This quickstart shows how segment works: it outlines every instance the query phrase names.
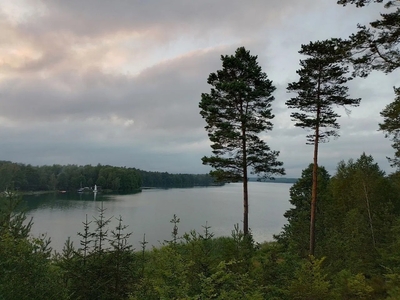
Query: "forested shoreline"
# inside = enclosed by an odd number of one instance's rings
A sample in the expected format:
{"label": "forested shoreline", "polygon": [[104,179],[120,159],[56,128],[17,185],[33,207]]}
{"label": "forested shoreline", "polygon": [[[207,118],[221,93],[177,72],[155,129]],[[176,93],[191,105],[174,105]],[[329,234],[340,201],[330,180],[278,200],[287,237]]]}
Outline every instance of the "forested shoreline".
{"label": "forested shoreline", "polygon": [[[46,236],[30,237],[31,221],[27,220],[25,214],[12,212],[20,200],[18,194],[12,193],[2,194],[0,204],[0,264],[4,272],[0,272],[0,295],[5,299],[239,299],[336,299],[400,299],[399,243],[400,217],[400,182],[399,172],[386,175],[370,155],[362,154],[358,159],[339,162],[335,174],[331,175],[322,166],[318,168],[318,187],[319,197],[317,208],[315,256],[309,256],[310,206],[313,164],[303,170],[301,178],[290,188],[290,202],[294,206],[285,213],[288,222],[281,231],[276,233],[275,240],[259,244],[253,241],[251,231],[246,236],[236,224],[232,229],[232,236],[215,238],[211,227],[204,223],[203,232],[179,232],[179,216],[171,216],[171,233],[158,248],[148,249],[145,236],[135,238],[142,241],[142,249],[133,249],[128,240],[136,229],[126,227],[121,217],[107,215],[106,211],[100,206],[96,218],[82,220],[82,229],[78,234],[80,241],[77,246],[67,240],[61,253],[52,252],[50,240]],[[110,228],[110,220],[114,217],[118,220],[116,227]]]}
{"label": "forested shoreline", "polygon": [[128,192],[138,190],[144,187],[154,187],[159,188],[182,187],[208,186],[217,184],[213,178],[207,174],[173,174],[165,172],[152,172],[140,170],[135,168],[119,167],[99,164],[95,166],[89,165],[82,166],[76,165],[61,165],[55,164],[51,166],[33,166],[29,164],[16,163],[7,161],[0,161],[0,191],[8,190],[29,191],[74,191],[86,187],[90,188],[96,185],[103,190],[109,190],[123,192]]}

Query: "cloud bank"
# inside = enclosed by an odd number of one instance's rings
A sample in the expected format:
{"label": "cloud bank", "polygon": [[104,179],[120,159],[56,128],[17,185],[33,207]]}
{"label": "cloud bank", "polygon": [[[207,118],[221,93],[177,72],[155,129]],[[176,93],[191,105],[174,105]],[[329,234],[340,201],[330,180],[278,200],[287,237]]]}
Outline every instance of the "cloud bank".
{"label": "cloud bank", "polygon": [[[236,0],[204,1],[121,1],[4,0],[0,6],[0,86],[0,159],[33,164],[108,164],[171,172],[204,173],[210,169],[201,165],[201,157],[210,154],[210,146],[198,106],[201,93],[210,91],[206,81],[209,74],[221,68],[220,55],[233,54],[237,47],[244,46],[259,58],[260,65],[277,87],[274,106],[274,130],[265,136],[273,149],[281,151],[280,159],[284,162],[288,176],[297,177],[312,160],[312,147],[305,145],[305,131],[294,127],[284,103],[290,97],[286,92],[286,84],[297,79],[296,71],[301,58],[297,52],[301,44],[333,37],[346,37],[356,30],[356,23],[366,23],[378,17],[377,5],[361,9],[337,6],[333,0],[243,1]],[[362,97],[362,104],[348,116],[342,111],[340,138],[322,146],[320,151],[321,163],[333,172],[338,161],[357,157],[363,152],[371,154],[384,169],[391,172],[385,157],[393,155],[390,143],[377,129],[381,120],[379,113],[394,97],[392,88],[397,74],[386,75],[375,73],[367,79],[356,79],[350,83],[351,97]]]}

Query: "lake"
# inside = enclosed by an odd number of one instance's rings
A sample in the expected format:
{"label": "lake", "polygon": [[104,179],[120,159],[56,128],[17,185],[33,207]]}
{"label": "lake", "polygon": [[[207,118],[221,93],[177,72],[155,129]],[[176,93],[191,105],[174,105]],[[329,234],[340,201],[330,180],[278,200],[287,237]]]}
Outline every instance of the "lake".
{"label": "lake", "polygon": [[[159,246],[162,241],[171,239],[171,233],[173,226],[170,221],[175,213],[180,220],[179,226],[179,235],[194,230],[201,232],[206,222],[216,236],[230,236],[235,224],[239,223],[241,229],[243,217],[242,188],[242,183],[234,183],[219,187],[202,187],[175,189],[147,189],[139,193],[122,195],[112,194],[82,194],[74,193],[33,195],[24,197],[28,217],[33,217],[32,236],[38,236],[45,233],[53,240],[51,244],[54,249],[60,251],[69,236],[77,249],[79,245],[78,232],[83,232],[83,222],[87,216],[89,221],[98,216],[98,209],[103,206],[106,218],[122,216],[124,226],[128,225],[127,231],[132,232],[130,242],[136,249],[140,249],[140,242],[145,234],[149,245]],[[289,190],[292,185],[285,183],[273,183],[249,182],[249,226],[253,233],[255,241],[260,242],[271,240],[273,235],[279,233],[286,220],[283,216],[284,212],[291,207],[289,200]],[[117,225],[116,219],[112,218],[109,228],[114,229]],[[95,230],[92,222],[91,230]]]}

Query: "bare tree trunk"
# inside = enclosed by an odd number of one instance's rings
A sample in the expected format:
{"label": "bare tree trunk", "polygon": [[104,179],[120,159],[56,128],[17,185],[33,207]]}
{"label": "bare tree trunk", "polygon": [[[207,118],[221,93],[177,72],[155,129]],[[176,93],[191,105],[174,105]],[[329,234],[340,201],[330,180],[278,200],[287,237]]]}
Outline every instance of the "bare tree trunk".
{"label": "bare tree trunk", "polygon": [[244,208],[243,223],[243,230],[245,236],[249,233],[249,227],[248,216],[249,212],[248,195],[248,183],[247,164],[246,133],[244,129],[243,129],[242,133],[243,137],[243,146],[242,144],[243,150],[243,204]]}
{"label": "bare tree trunk", "polygon": [[310,234],[310,255],[314,256],[315,250],[315,219],[316,209],[317,191],[318,169],[318,145],[319,129],[317,126],[316,132],[314,148],[313,168],[313,172],[312,189],[311,207]]}
{"label": "bare tree trunk", "polygon": [[369,222],[371,233],[372,238],[373,246],[376,247],[376,243],[373,226],[372,221],[372,215],[371,215],[369,199],[367,190],[366,185],[363,179],[363,186],[365,195],[367,210],[368,212]]}
{"label": "bare tree trunk", "polygon": [[243,231],[246,236],[249,232],[248,216],[249,212],[248,195],[248,185],[247,170],[244,171],[243,182],[243,195],[244,199],[243,203],[244,207],[243,226]]}
{"label": "bare tree trunk", "polygon": [[314,144],[313,167],[313,172],[312,191],[311,202],[310,225],[310,249],[309,254],[314,256],[315,252],[315,229],[316,207],[317,198],[318,174],[318,155],[319,137],[319,133],[320,127],[319,129],[320,119],[320,106],[319,102],[320,98],[320,80],[319,78],[317,89],[317,99],[318,103],[316,120],[317,119],[315,131]]}

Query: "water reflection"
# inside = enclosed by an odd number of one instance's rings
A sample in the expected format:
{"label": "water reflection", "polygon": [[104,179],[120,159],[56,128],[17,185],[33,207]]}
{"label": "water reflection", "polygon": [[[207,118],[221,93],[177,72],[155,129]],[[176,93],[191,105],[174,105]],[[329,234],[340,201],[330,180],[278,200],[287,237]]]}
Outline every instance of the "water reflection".
{"label": "water reflection", "polygon": [[55,193],[36,194],[30,195],[24,195],[22,199],[22,205],[20,209],[23,209],[28,212],[33,210],[49,208],[50,209],[58,209],[62,210],[67,209],[81,207],[86,207],[85,202],[102,201],[106,202],[111,200],[114,196],[119,194],[105,193],[78,193],[74,192],[60,193],[57,192]]}
{"label": "water reflection", "polygon": [[[135,248],[140,249],[140,243],[145,233],[148,246],[159,246],[159,242],[169,238],[172,230],[170,221],[175,213],[180,219],[179,234],[192,230],[203,231],[203,225],[207,222],[215,236],[229,236],[235,223],[242,224],[242,184],[230,184],[222,187],[158,190],[144,190],[140,193],[120,195],[116,194],[92,193],[79,194],[75,193],[31,195],[24,196],[23,201],[28,209],[28,217],[33,217],[32,236],[38,236],[43,233],[47,233],[52,239],[52,245],[56,250],[61,251],[65,241],[69,236],[75,245],[79,245],[79,238],[76,232],[82,232],[83,228],[82,223],[86,217],[90,220],[98,216],[99,209],[103,204],[105,211],[105,216],[113,219],[108,228],[113,229],[119,224],[114,217],[122,216],[123,224],[129,226],[127,232],[134,232],[129,241]],[[250,196],[250,206],[249,225],[257,242],[271,240],[273,234],[279,233],[285,221],[283,214],[290,207],[289,198],[289,192],[290,184],[272,183],[261,183],[251,182],[249,186]]]}

